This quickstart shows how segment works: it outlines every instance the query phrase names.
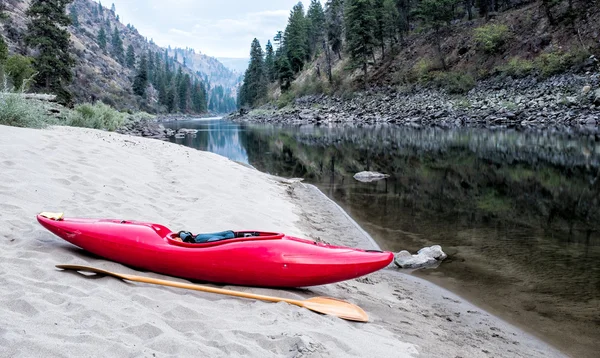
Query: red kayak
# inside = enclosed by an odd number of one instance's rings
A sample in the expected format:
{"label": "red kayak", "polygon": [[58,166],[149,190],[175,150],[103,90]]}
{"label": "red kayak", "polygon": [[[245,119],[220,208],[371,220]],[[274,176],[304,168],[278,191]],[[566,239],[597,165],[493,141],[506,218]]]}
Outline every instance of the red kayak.
{"label": "red kayak", "polygon": [[301,287],[327,284],[360,277],[386,267],[393,259],[392,252],[368,251],[330,245],[271,232],[235,232],[234,238],[204,243],[183,243],[177,234],[163,225],[142,222],[102,219],[64,219],[61,214],[42,213],[36,219],[47,229],[61,238],[94,254],[132,267],[183,278],[218,283],[270,287]]}

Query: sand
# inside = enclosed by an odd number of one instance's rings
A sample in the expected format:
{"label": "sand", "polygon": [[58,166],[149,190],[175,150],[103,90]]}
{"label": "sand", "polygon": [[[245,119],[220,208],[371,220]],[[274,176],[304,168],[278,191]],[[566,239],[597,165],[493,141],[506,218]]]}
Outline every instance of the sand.
{"label": "sand", "polygon": [[241,229],[276,231],[333,243],[372,249],[376,244],[338,207],[312,186],[290,182],[262,173],[215,155],[164,142],[85,129],[54,127],[42,130],[24,129],[0,126],[0,323],[0,357],[182,357],[186,356],[243,357],[562,357],[561,353],[537,339],[472,305],[456,295],[390,267],[369,276],[336,284],[293,290],[278,290],[248,287],[223,287],[248,292],[301,299],[323,295],[346,300],[359,305],[370,315],[371,322],[365,324],[349,322],[282,303],[275,304],[206,293],[134,283],[125,283],[109,277],[93,278],[54,269],[55,264],[85,264],[120,272],[184,281],[149,272],[137,272],[127,267],[92,256],[49,233],[36,222],[35,215],[42,211],[62,211],[69,217],[105,217],[157,222],[176,230],[188,230],[193,232]]}

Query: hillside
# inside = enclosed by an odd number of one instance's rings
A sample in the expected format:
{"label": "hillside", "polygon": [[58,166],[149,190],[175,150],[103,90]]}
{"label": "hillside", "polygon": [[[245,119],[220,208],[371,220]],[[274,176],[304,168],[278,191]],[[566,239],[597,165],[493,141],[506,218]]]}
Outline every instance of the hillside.
{"label": "hillside", "polygon": [[[264,120],[275,115],[277,120],[300,117],[303,110],[315,111],[304,116],[316,121],[358,119],[369,117],[367,121],[420,122],[424,119],[446,118],[456,122],[455,111],[459,112],[475,122],[489,118],[488,110],[511,112],[508,117],[517,120],[530,120],[535,112],[550,106],[580,107],[585,109],[583,120],[600,105],[600,92],[598,75],[600,54],[600,0],[525,0],[503,1],[422,0],[416,1],[328,0],[323,10],[318,2],[312,1],[307,11],[300,4],[294,7],[278,48],[269,60],[268,48],[261,64],[267,80],[261,80],[261,75],[245,76],[250,88],[265,86],[266,96],[245,95],[243,106],[254,108],[268,104],[258,116]],[[545,95],[552,98],[544,103],[526,106]],[[486,114],[463,113],[472,106]],[[299,43],[306,51],[299,51]],[[553,113],[557,119],[562,113]]]}
{"label": "hillside", "polygon": [[[75,103],[102,101],[120,110],[136,111],[140,109],[156,113],[201,113],[207,111],[208,101],[213,87],[205,80],[215,78],[211,69],[220,65],[215,59],[205,56],[198,58],[195,62],[200,70],[184,66],[165,55],[167,50],[158,46],[138,32],[134,25],[120,23],[118,14],[100,6],[92,0],[76,0],[67,8],[74,23],[68,28],[71,35],[72,53],[76,60],[76,64],[73,70],[74,78],[68,89],[72,92]],[[5,11],[8,17],[4,22],[2,33],[8,44],[11,53],[34,54],[23,44],[28,21],[25,14],[31,0],[6,0]],[[132,86],[143,56],[148,60],[149,86],[143,96],[134,94]],[[181,76],[188,78],[187,105],[184,99],[178,98],[180,85],[172,83],[160,84],[159,72],[168,66],[172,75],[162,81],[173,80],[181,68]],[[116,29],[123,44],[121,56],[117,55],[112,43]],[[205,104],[199,107],[192,105],[194,93],[199,91]],[[133,50],[135,60],[132,66],[125,58],[130,45]],[[101,48],[99,37],[100,31],[104,31],[106,42],[105,49]],[[230,80],[223,83],[229,91],[236,85]],[[168,104],[167,94],[172,97]],[[157,66],[152,74],[152,65]]]}

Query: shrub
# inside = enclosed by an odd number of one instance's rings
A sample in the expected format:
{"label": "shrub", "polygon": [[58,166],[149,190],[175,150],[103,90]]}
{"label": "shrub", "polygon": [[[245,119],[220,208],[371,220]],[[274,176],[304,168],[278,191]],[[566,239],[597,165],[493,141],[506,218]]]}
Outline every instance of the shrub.
{"label": "shrub", "polygon": [[497,71],[505,75],[517,78],[525,77],[533,72],[535,68],[534,62],[517,57],[512,57],[506,65],[500,66],[497,69]]}
{"label": "shrub", "polygon": [[566,52],[568,53],[556,52],[546,53],[539,56],[535,61],[538,69],[543,77],[549,77],[556,74],[567,71],[576,65],[582,63],[589,54],[583,51],[578,52]]}
{"label": "shrub", "polygon": [[68,118],[68,124],[71,126],[101,129],[113,131],[121,127],[125,122],[126,118],[126,114],[117,111],[111,107],[101,102],[97,102],[93,104],[86,103],[86,104],[77,105]]}
{"label": "shrub", "polygon": [[410,79],[415,82],[428,82],[431,78],[430,72],[432,72],[435,68],[433,61],[427,58],[421,58],[413,67],[410,75]]}
{"label": "shrub", "polygon": [[507,26],[502,24],[490,24],[475,29],[475,40],[480,48],[483,49],[484,52],[492,54],[500,51],[508,39],[510,34],[509,30]]}
{"label": "shrub", "polygon": [[41,128],[54,123],[54,119],[49,116],[41,103],[37,101],[25,99],[20,93],[16,93],[0,92],[0,124],[5,125],[18,127]]}
{"label": "shrub", "polygon": [[13,86],[14,87],[19,90],[24,91],[28,89],[30,80],[35,73],[35,70],[33,66],[33,58],[17,54],[12,56],[8,57],[4,65],[5,73],[9,76]]}
{"label": "shrub", "polygon": [[453,72],[447,72],[445,73],[438,73],[433,80],[433,83],[439,87],[446,89],[447,92],[451,94],[463,94],[468,92],[476,86],[476,82],[473,76],[467,73]]}

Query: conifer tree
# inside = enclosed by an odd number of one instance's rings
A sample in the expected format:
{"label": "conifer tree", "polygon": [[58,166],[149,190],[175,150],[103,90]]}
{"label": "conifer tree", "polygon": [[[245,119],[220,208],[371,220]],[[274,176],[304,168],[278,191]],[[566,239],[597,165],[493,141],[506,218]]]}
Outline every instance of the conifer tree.
{"label": "conifer tree", "polygon": [[267,91],[267,83],[264,68],[263,52],[259,42],[255,37],[251,45],[250,60],[249,66],[245,73],[243,84],[240,91],[240,105],[242,106],[247,105],[251,107],[259,103],[259,101],[263,99]]}
{"label": "conifer tree", "polygon": [[278,77],[281,90],[288,90],[291,86],[293,79],[294,73],[291,66],[290,62],[286,56],[281,56],[278,60]]}
{"label": "conifer tree", "polygon": [[100,0],[98,3],[98,12],[101,17],[103,17],[104,11],[104,6],[103,8],[102,4]]}
{"label": "conifer tree", "polygon": [[328,0],[326,4],[326,16],[327,38],[333,52],[338,55],[338,57],[341,61],[341,54],[343,41],[344,25],[344,7],[343,0]]}
{"label": "conifer tree", "polygon": [[132,88],[134,93],[139,96],[145,96],[146,88],[148,84],[147,61],[147,55],[142,55],[134,81]]}
{"label": "conifer tree", "polygon": [[123,44],[120,34],[116,25],[113,33],[111,45],[112,45],[112,53],[114,57],[119,63],[124,64],[125,62],[125,58]]}
{"label": "conifer tree", "polygon": [[324,31],[326,20],[324,11],[320,1],[318,0],[311,0],[311,3],[307,12],[308,25],[309,39],[309,45],[310,57],[314,56],[317,49],[321,47],[323,36],[324,38]]}
{"label": "conifer tree", "polygon": [[424,25],[434,30],[436,41],[436,47],[442,67],[445,71],[447,68],[444,55],[441,48],[442,36],[441,32],[444,27],[448,25],[453,18],[454,14],[454,7],[458,0],[421,0],[415,12],[418,18],[419,18],[423,21]]}
{"label": "conifer tree", "polygon": [[295,74],[301,70],[309,55],[308,30],[307,23],[304,12],[304,8],[301,2],[296,5],[292,9],[284,35],[285,48],[287,52],[287,56]]}
{"label": "conifer tree", "polygon": [[128,68],[134,68],[136,59],[135,58],[135,54],[133,46],[130,44],[128,47],[126,57],[126,64]]}
{"label": "conifer tree", "polygon": [[113,3],[112,2],[111,9],[110,11],[112,12],[113,16],[116,12],[115,4]]}
{"label": "conifer tree", "polygon": [[70,11],[71,23],[74,27],[79,27],[80,23],[79,23],[77,10],[75,6],[74,5],[70,7]]}
{"label": "conifer tree", "polygon": [[75,62],[70,53],[70,36],[65,27],[69,25],[71,21],[66,12],[66,6],[73,0],[33,0],[26,14],[29,19],[27,33],[25,39],[28,46],[37,49],[38,54],[34,62],[34,66],[37,73],[35,80],[37,87],[55,93],[59,101],[68,105],[72,105],[72,96],[66,88],[72,80],[72,68]]}
{"label": "conifer tree", "polygon": [[97,39],[98,44],[99,46],[102,50],[106,50],[107,40],[106,32],[104,29],[104,27],[101,27],[98,34]]}
{"label": "conifer tree", "polygon": [[275,81],[275,55],[273,50],[273,46],[269,40],[265,48],[266,55],[265,60],[265,70],[268,81],[271,82]]}
{"label": "conifer tree", "polygon": [[345,19],[347,49],[351,58],[352,64],[356,67],[361,67],[364,75],[364,85],[367,81],[368,57],[373,54],[373,48],[375,41],[373,30],[376,26],[376,21],[372,5],[369,0],[347,0],[346,4]]}

